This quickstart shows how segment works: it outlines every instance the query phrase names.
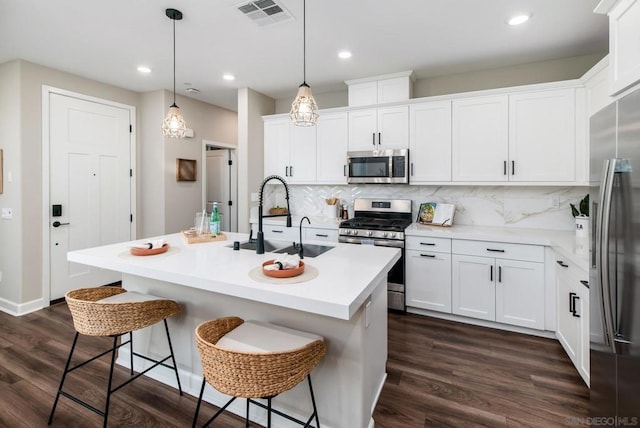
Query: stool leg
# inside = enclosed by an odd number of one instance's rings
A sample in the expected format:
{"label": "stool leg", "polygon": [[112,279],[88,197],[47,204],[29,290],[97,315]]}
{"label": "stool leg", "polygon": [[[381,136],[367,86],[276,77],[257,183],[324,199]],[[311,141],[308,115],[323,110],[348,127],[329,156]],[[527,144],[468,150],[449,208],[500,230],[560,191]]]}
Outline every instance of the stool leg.
{"label": "stool leg", "polygon": [[57,405],[65,380],[72,358],[79,334],[80,333],[76,332],[72,345],[65,367],[54,403],[48,421],[49,426],[52,422],[52,421]]}
{"label": "stool leg", "polygon": [[250,400],[248,397],[246,400],[246,415],[245,424],[245,428],[249,428],[249,414]]}
{"label": "stool leg", "polygon": [[310,374],[307,377],[308,381],[310,394],[313,406],[314,413],[316,422],[316,428],[320,428],[320,426],[316,404],[312,387],[312,384]]}
{"label": "stool leg", "polygon": [[129,332],[130,350],[130,373],[132,377],[134,373],[133,365],[133,361],[134,353],[133,355],[134,350],[133,349],[133,345],[132,332]]}
{"label": "stool leg", "polygon": [[111,360],[109,376],[107,388],[107,394],[105,406],[104,415],[103,427],[106,428],[107,426],[108,413],[110,402],[111,391],[115,361],[116,352],[117,346],[117,341],[119,336],[114,336],[113,346]]}
{"label": "stool leg", "polygon": [[203,375],[202,387],[201,385],[201,387],[199,397],[198,399],[194,417],[192,425],[192,428],[195,428],[197,422],[199,411],[201,404],[206,381]]}
{"label": "stool leg", "polygon": [[181,397],[183,393],[178,372],[177,364],[175,359],[171,341],[167,321],[165,317],[164,321],[164,324],[171,355],[172,360],[175,373],[179,390]]}
{"label": "stool leg", "polygon": [[271,428],[271,397],[267,398],[267,413],[268,411],[267,418],[267,428]]}

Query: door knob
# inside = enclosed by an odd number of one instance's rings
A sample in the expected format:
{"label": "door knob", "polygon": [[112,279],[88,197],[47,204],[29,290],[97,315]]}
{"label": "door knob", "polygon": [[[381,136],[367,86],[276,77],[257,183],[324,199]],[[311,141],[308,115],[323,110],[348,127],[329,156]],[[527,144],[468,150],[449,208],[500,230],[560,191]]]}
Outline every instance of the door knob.
{"label": "door knob", "polygon": [[62,223],[58,221],[54,221],[52,225],[57,228],[58,227],[64,225],[69,225],[70,223],[66,222],[68,223]]}

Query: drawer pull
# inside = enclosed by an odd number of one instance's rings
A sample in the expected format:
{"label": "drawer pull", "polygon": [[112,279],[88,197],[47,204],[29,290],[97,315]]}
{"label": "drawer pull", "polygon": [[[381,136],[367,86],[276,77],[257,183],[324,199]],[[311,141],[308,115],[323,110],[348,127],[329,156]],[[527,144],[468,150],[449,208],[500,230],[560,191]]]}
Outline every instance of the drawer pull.
{"label": "drawer pull", "polygon": [[283,230],[272,230],[273,233],[283,233]]}
{"label": "drawer pull", "polygon": [[490,252],[498,252],[503,253],[506,251],[502,249],[497,249],[487,248],[486,250]]}
{"label": "drawer pull", "polygon": [[570,267],[561,260],[559,260],[555,262],[562,267],[566,268],[568,267]]}
{"label": "drawer pull", "polygon": [[589,288],[589,282],[586,280],[580,280],[580,283],[586,287]]}
{"label": "drawer pull", "polygon": [[431,246],[435,246],[436,244],[434,243],[420,242],[420,245]]}
{"label": "drawer pull", "polygon": [[320,237],[328,238],[328,235],[326,234],[320,234],[316,233],[315,236]]}
{"label": "drawer pull", "polygon": [[426,257],[433,258],[437,257],[435,255],[425,254],[420,254],[421,257]]}

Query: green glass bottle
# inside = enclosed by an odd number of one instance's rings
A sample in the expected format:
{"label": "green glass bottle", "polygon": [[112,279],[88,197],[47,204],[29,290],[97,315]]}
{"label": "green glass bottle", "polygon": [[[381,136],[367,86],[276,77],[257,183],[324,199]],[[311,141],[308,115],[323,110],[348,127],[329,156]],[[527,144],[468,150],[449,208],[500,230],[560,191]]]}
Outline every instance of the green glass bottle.
{"label": "green glass bottle", "polygon": [[220,233],[220,215],[218,206],[217,202],[213,202],[213,207],[210,218],[210,233],[212,234],[216,234],[216,235]]}

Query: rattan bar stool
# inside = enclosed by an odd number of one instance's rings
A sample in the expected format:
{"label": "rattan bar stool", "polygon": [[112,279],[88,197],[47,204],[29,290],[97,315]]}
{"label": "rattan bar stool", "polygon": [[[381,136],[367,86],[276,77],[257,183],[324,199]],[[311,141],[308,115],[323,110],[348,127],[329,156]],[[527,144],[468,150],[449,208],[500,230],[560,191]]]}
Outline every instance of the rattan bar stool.
{"label": "rattan bar stool", "polygon": [[[306,427],[315,419],[316,427],[320,427],[310,373],[326,353],[326,348],[322,337],[312,334],[258,321],[245,321],[237,317],[227,317],[201,323],[196,329],[196,338],[203,369],[203,379],[192,427],[196,425],[206,382],[222,393],[233,397],[203,425],[207,426],[237,398],[246,398],[246,426],[249,427],[249,407],[251,403],[267,410],[267,427],[271,427],[271,414],[276,414]],[[302,421],[273,408],[271,404],[272,398],[294,387],[307,377],[313,408],[313,412],[307,421]],[[253,399],[267,399],[266,405]]]}
{"label": "rattan bar stool", "polygon": [[[65,297],[72,316],[76,332],[49,419],[48,424],[52,423],[57,404],[61,395],[104,417],[102,425],[106,428],[111,395],[121,388],[159,365],[169,368],[175,371],[179,392],[183,395],[166,318],[178,314],[181,310],[179,305],[175,301],[154,296],[128,291],[120,287],[97,287],[79,289],[68,292]],[[105,408],[101,410],[64,391],[63,387],[67,374],[103,356],[111,352],[110,370],[108,380]],[[160,321],[164,321],[170,355],[160,360],[153,359],[133,351],[132,332],[152,325]],[[113,338],[113,347],[70,368],[74,351],[80,334],[88,336],[108,336]],[[112,387],[116,350],[127,344],[130,344],[130,378],[116,387]],[[133,363],[134,355],[144,359],[154,364],[134,376]],[[129,334],[129,339],[118,344],[118,339],[125,334]],[[171,358],[173,366],[164,363]]]}

